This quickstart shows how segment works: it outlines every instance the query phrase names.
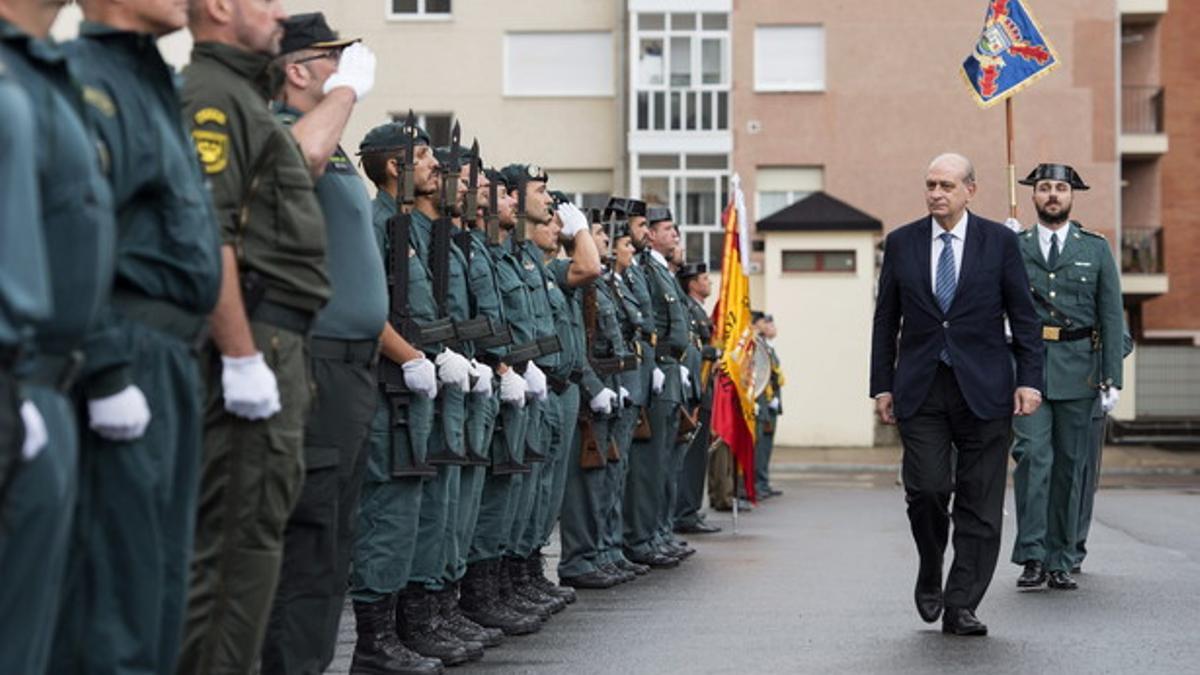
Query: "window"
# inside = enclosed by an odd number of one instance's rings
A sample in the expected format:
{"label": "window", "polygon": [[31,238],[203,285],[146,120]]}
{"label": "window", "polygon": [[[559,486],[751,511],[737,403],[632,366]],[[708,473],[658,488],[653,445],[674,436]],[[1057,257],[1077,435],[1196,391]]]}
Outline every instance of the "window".
{"label": "window", "polygon": [[823,167],[797,167],[759,167],[756,172],[756,188],[757,192],[756,219],[763,219],[787,207],[814,192],[823,189]]}
{"label": "window", "polygon": [[762,92],[790,92],[821,91],[825,90],[825,39],[823,26],[792,25],[788,26],[758,26],[755,31],[754,58],[755,90]]}
{"label": "window", "polygon": [[614,97],[614,46],[612,32],[514,32],[506,34],[504,49],[504,92],[506,96],[554,97]]}
{"label": "window", "polygon": [[[449,144],[452,129],[454,122],[454,113],[414,113],[416,124],[428,133],[434,146],[445,146]],[[402,123],[407,120],[407,112],[391,112],[392,121]]]}
{"label": "window", "polygon": [[856,272],[856,252],[852,250],[830,251],[808,251],[786,250],[782,252],[782,272]]}
{"label": "window", "polygon": [[450,19],[451,13],[451,0],[388,0],[390,10],[388,18],[392,19],[407,20],[425,19],[440,20]]}
{"label": "window", "polygon": [[727,155],[700,154],[638,154],[635,168],[637,195],[649,205],[669,206],[679,228],[686,259],[690,262],[707,262],[712,269],[719,269],[723,248],[722,212],[728,201],[729,159]]}
{"label": "window", "polygon": [[612,194],[613,180],[612,171],[602,170],[559,169],[550,166],[547,170],[551,178],[550,189],[563,191],[577,207],[585,210],[589,208],[602,208],[607,204],[609,196]]}
{"label": "window", "polygon": [[729,54],[730,34],[727,13],[670,13],[637,13],[632,43],[630,81],[634,83],[630,114],[637,131],[723,131],[728,129],[729,120],[730,60]]}

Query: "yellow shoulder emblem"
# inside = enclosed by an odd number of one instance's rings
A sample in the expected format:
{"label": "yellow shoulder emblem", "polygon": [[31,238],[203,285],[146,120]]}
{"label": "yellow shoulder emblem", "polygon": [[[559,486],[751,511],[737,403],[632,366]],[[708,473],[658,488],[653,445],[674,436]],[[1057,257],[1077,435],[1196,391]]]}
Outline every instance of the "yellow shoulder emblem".
{"label": "yellow shoulder emblem", "polygon": [[194,121],[195,125],[199,126],[207,124],[214,124],[224,126],[227,124],[227,115],[219,109],[214,107],[206,107],[197,111],[194,116]]}
{"label": "yellow shoulder emblem", "polygon": [[207,130],[193,129],[192,134],[198,156],[206,174],[214,174],[219,173],[225,169],[228,163],[229,137],[227,133]]}
{"label": "yellow shoulder emblem", "polygon": [[103,90],[86,84],[83,88],[83,98],[87,103],[107,117],[111,118],[115,116],[116,112],[116,107],[113,101]]}

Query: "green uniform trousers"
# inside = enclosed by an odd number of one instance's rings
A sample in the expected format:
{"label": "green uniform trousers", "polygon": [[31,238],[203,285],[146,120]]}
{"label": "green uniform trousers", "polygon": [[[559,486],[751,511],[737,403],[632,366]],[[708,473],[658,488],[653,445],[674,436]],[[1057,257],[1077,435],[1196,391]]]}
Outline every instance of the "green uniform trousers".
{"label": "green uniform trousers", "polygon": [[379,402],[371,424],[364,477],[357,518],[350,583],[351,598],[364,602],[377,602],[404,588],[409,583],[416,548],[423,479],[418,476],[393,476],[393,470],[398,463],[405,468],[415,461],[424,461],[426,445],[433,427],[433,401],[420,394],[409,395],[404,418],[394,425],[387,396],[378,393]]}
{"label": "green uniform trousers", "polygon": [[[513,480],[514,486],[514,494],[509,506],[513,511],[511,528],[505,554],[510,556],[525,557],[532,553],[534,546],[534,518],[537,493],[547,462],[528,462],[530,469],[529,473],[516,475]],[[549,407],[557,404],[555,395],[551,392],[544,401],[531,400],[526,404],[527,418],[525,439],[526,457],[530,448],[543,455],[548,455],[548,449],[543,441],[549,438],[544,426],[546,412]]]}
{"label": "green uniform trousers", "polygon": [[173,672],[182,640],[189,567],[192,553],[202,440],[202,390],[198,363],[189,343],[139,323],[127,322],[121,332],[132,353],[131,378],[149,400],[153,415],[143,437],[129,442],[106,441],[90,431],[83,434],[75,523],[51,672],[107,675]]}
{"label": "green uniform trousers", "polygon": [[603,508],[604,522],[599,559],[601,563],[614,563],[624,558],[623,547],[623,504],[629,468],[632,437],[642,407],[631,404],[622,410],[610,423],[613,437],[617,444],[620,454],[620,461],[607,463],[605,467],[605,488],[603,495],[605,502]]}
{"label": "green uniform trousers", "polygon": [[367,439],[378,402],[371,343],[344,343],[362,345],[368,358],[355,362],[339,359],[313,357],[312,374],[316,389],[315,403],[305,429],[304,452],[306,475],[300,497],[286,527],[283,564],[262,654],[261,675],[286,674],[320,675],[334,658],[339,622],[344,603],[366,455]]}
{"label": "green uniform trousers", "polygon": [[42,386],[25,386],[25,393],[43,417],[49,438],[47,444],[35,458],[18,466],[0,510],[0,655],[0,673],[46,673],[59,608],[62,584],[71,536],[77,485],[77,463],[79,452],[76,422],[71,403],[58,392]]}
{"label": "green uniform trousers", "polygon": [[756,494],[759,499],[766,494],[770,486],[770,463],[774,445],[774,432],[777,416],[770,411],[756,419],[756,431],[754,464],[755,478],[754,482]]}
{"label": "green uniform trousers", "polygon": [[539,491],[538,519],[535,534],[534,551],[549,544],[550,537],[559,519],[565,494],[571,450],[579,436],[578,421],[581,393],[578,385],[572,383],[558,398],[558,403],[553,415],[547,418],[548,430],[551,435],[549,456]]}
{"label": "green uniform trousers", "polygon": [[1086,542],[1092,518],[1095,494],[1099,487],[1101,462],[1106,430],[1107,415],[1097,397],[1093,410],[1090,428],[1088,453],[1081,480],[1081,493],[1075,545],[1071,548],[1069,557],[1072,567],[1079,566],[1087,555]]}
{"label": "green uniform trousers", "polygon": [[[487,466],[474,465],[462,467],[460,481],[460,497],[456,516],[453,520],[453,549],[447,557],[445,580],[452,583],[458,581],[464,576],[480,512],[487,473]],[[469,394],[467,401],[467,424],[466,443],[471,454],[490,458],[490,446],[499,408],[499,401],[496,395],[484,396],[480,394]]]}
{"label": "green uniform trousers", "polygon": [[[421,510],[417,533],[417,547],[409,583],[420,584],[429,590],[441,590],[448,558],[454,557],[457,546],[453,536],[459,503],[461,476],[461,465],[443,465],[437,466],[437,475],[425,481],[422,487]],[[434,434],[430,439],[430,457],[448,450],[460,457],[464,456],[466,419],[465,402],[466,395],[459,387],[440,388],[434,425]]]}
{"label": "green uniform trousers", "polygon": [[680,496],[685,463],[691,445],[690,441],[681,443],[672,438],[670,443],[669,462],[664,488],[665,492],[659,523],[659,540],[673,541],[675,537],[674,532],[675,514]]}
{"label": "green uniform trousers", "polygon": [[[601,551],[608,523],[608,514],[605,509],[612,503],[606,498],[610,483],[607,466],[585,469],[581,465],[583,433],[575,433],[571,447],[565,462],[567,473],[565,496],[561,509],[560,533],[561,551],[558,573],[560,577],[572,577],[596,571],[603,562]],[[611,425],[609,420],[596,415],[592,423],[593,434],[602,454],[607,451]]]}
{"label": "green uniform trousers", "polygon": [[[511,538],[521,483],[516,474],[495,474],[489,469],[485,477],[476,524],[471,540],[467,560],[472,563],[497,559],[507,551]],[[512,460],[519,462],[523,460],[526,429],[528,422],[527,408],[501,403],[490,445],[493,464],[502,464]],[[514,456],[509,458],[510,448]]]}
{"label": "green uniform trousers", "polygon": [[674,512],[674,526],[692,526],[699,523],[708,466],[708,458],[711,435],[711,407],[702,406],[699,410],[698,428],[695,432],[687,448],[682,468],[677,477],[678,491]]}
{"label": "green uniform trousers", "polygon": [[1011,561],[1020,564],[1032,560],[1043,561],[1048,570],[1068,571],[1071,567],[1071,550],[1076,546],[1082,478],[1091,442],[1090,427],[1095,399],[1046,400],[1033,415],[1015,418],[1013,424],[1015,440],[1012,451],[1016,466],[1013,476],[1018,528]]}
{"label": "green uniform trousers", "polygon": [[677,433],[679,404],[658,396],[653,398],[649,410],[649,414],[652,436],[648,441],[634,441],[631,451],[629,475],[624,502],[624,548],[640,555],[647,555],[655,551],[661,542],[659,528],[664,507],[666,478],[671,454]]}
{"label": "green uniform trousers", "polygon": [[303,433],[312,394],[305,337],[258,321],[250,323],[254,341],[276,378],[283,409],[266,420],[248,421],[225,411],[221,382],[221,361],[215,347],[207,350],[204,452],[185,636],[178,671],[182,675],[214,675],[252,673],[258,661],[280,571],[284,530],[303,483]]}

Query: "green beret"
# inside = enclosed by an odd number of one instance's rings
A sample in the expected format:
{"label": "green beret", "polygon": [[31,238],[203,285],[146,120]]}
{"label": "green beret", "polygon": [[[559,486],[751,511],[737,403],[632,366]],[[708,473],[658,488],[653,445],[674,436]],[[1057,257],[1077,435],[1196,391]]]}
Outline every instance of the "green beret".
{"label": "green beret", "polygon": [[520,184],[523,178],[525,182],[548,182],[548,174],[539,165],[529,164],[510,164],[499,171],[506,177],[504,181],[510,191],[516,189]]}
{"label": "green beret", "polygon": [[412,137],[414,146],[423,145],[431,145],[431,139],[427,132],[419,126],[409,127],[400,122],[391,122],[374,128],[367,133],[360,144],[358,153],[359,155],[384,152],[394,152],[402,150],[405,146],[406,135]]}

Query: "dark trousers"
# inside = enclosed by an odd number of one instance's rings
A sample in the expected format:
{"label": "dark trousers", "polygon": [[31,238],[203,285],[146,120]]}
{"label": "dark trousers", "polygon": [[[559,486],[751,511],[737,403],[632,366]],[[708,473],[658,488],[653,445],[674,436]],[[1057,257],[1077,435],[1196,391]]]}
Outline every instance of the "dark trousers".
{"label": "dark trousers", "polygon": [[[950,368],[939,366],[927,398],[913,416],[899,421],[899,430],[904,447],[903,470],[908,516],[920,558],[920,581],[931,586],[940,581],[951,518],[954,524],[953,540],[955,557],[945,584],[944,598],[946,607],[975,609],[981,601],[992,578],[999,553],[1011,417],[983,421],[972,413]],[[956,497],[953,514],[947,512],[952,491]],[[952,447],[957,449],[957,465],[952,469]]]}
{"label": "dark trousers", "polygon": [[1075,544],[1068,553],[1072,567],[1080,566],[1087,553],[1086,542],[1092,518],[1095,494],[1099,486],[1101,461],[1105,437],[1107,414],[1103,409],[1098,396],[1092,414],[1089,435],[1089,447],[1081,483],[1081,492]]}
{"label": "dark trousers", "polygon": [[378,400],[371,362],[354,363],[343,360],[312,358],[312,372],[317,394],[305,431],[305,478],[298,502],[286,525],[282,568],[264,643],[261,672],[265,675],[282,674],[320,675],[334,658],[338,626],[346,590],[366,456],[365,447]]}
{"label": "dark trousers", "polygon": [[699,511],[702,507],[704,488],[708,470],[708,453],[711,436],[711,402],[707,400],[699,410],[698,427],[689,444],[682,468],[678,476],[678,492],[675,505],[674,522],[676,526],[685,525],[689,526],[697,524],[701,519]]}

